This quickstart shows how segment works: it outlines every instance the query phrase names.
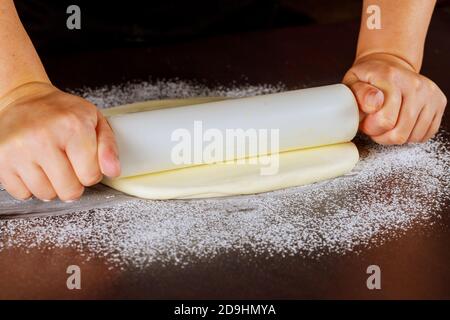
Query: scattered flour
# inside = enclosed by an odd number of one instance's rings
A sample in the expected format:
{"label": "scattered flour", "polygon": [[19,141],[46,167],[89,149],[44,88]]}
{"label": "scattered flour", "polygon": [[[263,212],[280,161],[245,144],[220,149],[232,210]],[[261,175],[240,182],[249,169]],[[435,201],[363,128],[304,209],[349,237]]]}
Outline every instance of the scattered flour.
{"label": "scattered flour", "polygon": [[[202,200],[155,201],[135,200],[109,208],[91,210],[67,215],[0,221],[0,251],[10,247],[39,248],[69,247],[77,249],[88,257],[99,256],[105,257],[113,266],[145,268],[153,263],[185,265],[197,259],[208,259],[227,251],[235,251],[247,256],[262,255],[297,255],[301,254],[317,257],[331,252],[341,254],[360,248],[378,245],[395,236],[399,236],[414,226],[433,224],[450,200],[450,158],[449,135],[444,132],[426,144],[395,147],[378,146],[361,137],[356,140],[362,159],[352,173],[336,179],[310,185],[256,195]],[[77,92],[102,107],[150,99],[198,96],[245,96],[280,91],[284,87],[252,86],[229,89],[223,88],[210,88],[179,81],[162,81],[154,83],[130,84],[114,88],[84,89]]]}
{"label": "scattered flour", "polygon": [[287,89],[281,84],[274,86],[270,85],[225,87],[220,86],[218,87],[210,88],[196,83],[176,80],[160,80],[153,82],[125,83],[125,84],[109,87],[91,88],[87,88],[71,91],[89,100],[100,108],[105,108],[125,104],[149,100],[197,97],[204,97],[208,96],[215,97],[231,97],[235,98],[273,93],[282,91]]}

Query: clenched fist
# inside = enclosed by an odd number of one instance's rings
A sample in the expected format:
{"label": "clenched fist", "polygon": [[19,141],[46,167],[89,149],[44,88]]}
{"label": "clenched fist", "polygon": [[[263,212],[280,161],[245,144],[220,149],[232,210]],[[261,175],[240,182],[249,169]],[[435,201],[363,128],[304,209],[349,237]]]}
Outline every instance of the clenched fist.
{"label": "clenched fist", "polygon": [[352,68],[345,75],[343,82],[350,87],[357,99],[361,114],[360,130],[369,136],[376,142],[382,144],[398,144],[423,142],[431,138],[438,131],[447,101],[445,96],[435,83],[415,71],[408,63],[397,57],[387,54],[373,54],[356,61]]}
{"label": "clenched fist", "polygon": [[25,200],[33,196],[44,201],[49,201],[57,197],[64,201],[73,201],[81,197],[85,186],[90,186],[99,182],[103,175],[116,178],[120,173],[120,166],[113,133],[107,122],[94,105],[79,97],[61,91],[48,83],[33,82],[20,86],[0,99],[0,181],[6,190],[15,198]]}

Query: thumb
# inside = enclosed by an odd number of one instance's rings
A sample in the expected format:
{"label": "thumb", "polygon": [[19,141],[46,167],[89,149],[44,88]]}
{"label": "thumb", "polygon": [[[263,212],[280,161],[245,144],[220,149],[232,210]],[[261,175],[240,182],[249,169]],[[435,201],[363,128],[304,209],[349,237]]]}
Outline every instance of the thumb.
{"label": "thumb", "polygon": [[381,109],[384,103],[384,95],[382,91],[375,87],[365,82],[358,81],[350,85],[350,88],[354,94],[356,98],[360,111],[366,114],[371,114],[376,112]]}
{"label": "thumb", "polygon": [[118,177],[120,174],[120,164],[118,156],[118,149],[115,140],[114,134],[110,126],[104,116],[98,111],[97,129],[98,153],[98,159],[101,171],[105,175],[109,177]]}

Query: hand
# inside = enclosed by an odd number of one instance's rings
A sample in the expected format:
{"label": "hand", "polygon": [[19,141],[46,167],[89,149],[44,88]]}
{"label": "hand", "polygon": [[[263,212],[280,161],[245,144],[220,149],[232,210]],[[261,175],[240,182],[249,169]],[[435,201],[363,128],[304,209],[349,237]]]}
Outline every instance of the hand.
{"label": "hand", "polygon": [[387,54],[372,54],[357,60],[353,66],[345,75],[343,83],[350,87],[354,94],[358,103],[361,115],[360,130],[369,136],[376,142],[380,144],[398,144],[423,142],[434,136],[438,131],[447,101],[445,96],[434,82],[416,72],[413,67],[403,60],[395,56]]}
{"label": "hand", "polygon": [[69,202],[80,198],[86,186],[90,186],[99,182],[104,174],[113,178],[120,174],[120,167],[113,133],[106,120],[93,104],[79,97],[61,91],[50,84],[34,82],[23,85],[9,93],[0,100],[0,181],[4,187],[13,197],[23,200],[29,199],[32,195],[44,201],[50,201],[57,196],[63,201]]}

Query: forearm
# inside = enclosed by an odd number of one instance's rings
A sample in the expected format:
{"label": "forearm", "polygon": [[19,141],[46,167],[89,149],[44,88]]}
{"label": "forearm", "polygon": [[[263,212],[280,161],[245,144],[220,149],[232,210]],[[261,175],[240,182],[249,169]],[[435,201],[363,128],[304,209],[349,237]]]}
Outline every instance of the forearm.
{"label": "forearm", "polygon": [[0,3],[0,98],[12,90],[26,83],[33,82],[45,82],[50,83],[39,57],[18,16],[12,0],[2,0]]}
{"label": "forearm", "polygon": [[[435,4],[436,0],[364,0],[363,7],[363,12],[359,37],[356,59],[359,60],[369,55],[380,53],[386,53],[397,57],[403,60],[418,72],[421,67],[423,55],[425,38]],[[380,7],[381,15],[381,29],[369,29],[366,24],[367,15],[366,11],[369,5],[376,5]]]}

